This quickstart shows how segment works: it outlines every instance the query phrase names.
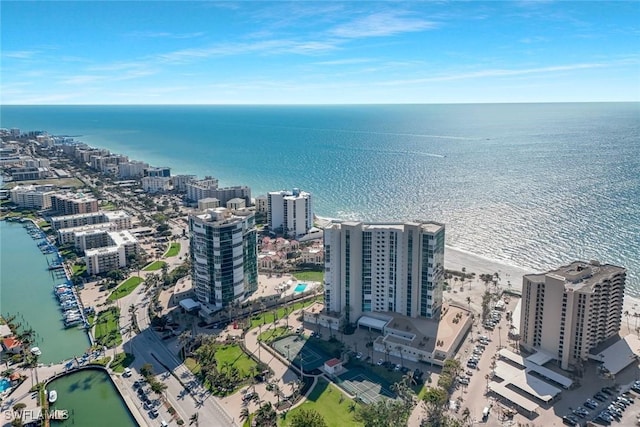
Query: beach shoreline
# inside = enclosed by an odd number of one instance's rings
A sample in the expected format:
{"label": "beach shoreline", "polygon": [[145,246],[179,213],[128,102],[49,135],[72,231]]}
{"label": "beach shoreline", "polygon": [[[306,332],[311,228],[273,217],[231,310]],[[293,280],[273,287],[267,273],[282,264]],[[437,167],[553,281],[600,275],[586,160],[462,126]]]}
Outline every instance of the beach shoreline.
{"label": "beach shoreline", "polygon": [[[476,273],[476,278],[472,280],[466,280],[461,293],[450,293],[445,294],[447,298],[457,302],[466,304],[466,299],[469,295],[475,301],[481,298],[485,288],[479,278],[480,274],[493,274],[497,272],[500,278],[499,283],[503,289],[510,289],[520,294],[522,290],[523,276],[527,274],[540,273],[543,271],[534,271],[493,260],[447,245],[445,248],[445,267],[447,270],[462,271],[463,266],[466,273]],[[631,316],[634,313],[640,313],[640,299],[629,295],[625,294],[623,304],[623,313],[628,312]]]}
{"label": "beach shoreline", "polygon": [[[458,284],[458,288],[462,287],[463,291],[458,293],[454,283],[449,283],[452,292],[445,292],[445,298],[466,305],[466,299],[469,295],[473,301],[480,301],[486,288],[479,278],[480,274],[493,274],[497,272],[499,276],[499,285],[506,290],[510,289],[520,294],[522,290],[522,279],[524,275],[545,272],[542,270],[538,271],[509,264],[505,262],[489,258],[449,245],[445,245],[445,269],[461,272],[464,267],[467,274],[476,273],[475,279],[467,280]],[[623,312],[636,313],[640,314],[640,299],[625,293],[623,305]],[[316,214],[315,219],[320,229],[333,221],[341,221],[340,219],[321,216]]]}

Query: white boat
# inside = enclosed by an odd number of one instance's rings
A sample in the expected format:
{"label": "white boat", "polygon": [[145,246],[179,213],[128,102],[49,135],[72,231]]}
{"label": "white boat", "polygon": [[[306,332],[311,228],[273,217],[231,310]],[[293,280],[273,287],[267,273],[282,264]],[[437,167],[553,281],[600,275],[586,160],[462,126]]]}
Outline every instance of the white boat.
{"label": "white boat", "polygon": [[34,347],[30,350],[33,355],[37,356],[41,356],[42,353],[39,347]]}
{"label": "white boat", "polygon": [[50,390],[48,394],[48,399],[49,403],[55,403],[57,399],[57,394],[56,390]]}

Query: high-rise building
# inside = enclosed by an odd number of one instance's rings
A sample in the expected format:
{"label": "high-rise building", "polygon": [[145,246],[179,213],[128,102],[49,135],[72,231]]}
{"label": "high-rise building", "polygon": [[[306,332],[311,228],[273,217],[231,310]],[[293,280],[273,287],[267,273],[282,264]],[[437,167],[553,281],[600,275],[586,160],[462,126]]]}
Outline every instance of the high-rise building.
{"label": "high-rise building", "polygon": [[189,227],[191,235],[190,250],[192,261],[192,278],[197,300],[203,304],[203,310],[207,310],[207,306],[219,309],[243,300],[250,294],[256,291],[258,286],[257,237],[254,214],[248,211],[230,213],[226,208],[209,209],[202,214],[190,215],[189,220]]}
{"label": "high-rise building", "polygon": [[545,273],[524,275],[523,280],[520,326],[520,343],[525,349],[543,351],[558,360],[562,369],[569,369],[569,367],[587,359],[589,352],[609,338],[618,334],[621,322],[626,273],[624,268],[611,265],[602,265],[596,261],[587,262],[578,261]]}
{"label": "high-rise building", "polygon": [[445,276],[444,259],[445,225],[436,222],[378,223],[346,222],[335,222],[324,228],[325,284],[325,309],[330,313],[339,313],[347,323],[354,323],[360,316],[369,312],[391,312],[413,317],[437,318],[442,304],[443,285]]}
{"label": "high-rise building", "polygon": [[307,234],[313,226],[313,216],[312,195],[296,188],[291,191],[282,190],[284,191],[269,192],[267,196],[267,215],[269,230],[294,237]]}

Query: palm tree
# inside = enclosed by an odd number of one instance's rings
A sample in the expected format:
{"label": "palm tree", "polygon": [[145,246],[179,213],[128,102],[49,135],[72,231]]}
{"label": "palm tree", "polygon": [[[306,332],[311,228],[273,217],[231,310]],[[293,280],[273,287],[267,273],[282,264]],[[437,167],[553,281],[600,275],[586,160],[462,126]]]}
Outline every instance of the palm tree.
{"label": "palm tree", "polygon": [[199,413],[195,412],[190,418],[190,422],[189,425],[195,424],[196,426],[197,427],[198,427],[199,423]]}
{"label": "palm tree", "polygon": [[628,310],[625,310],[623,314],[624,314],[627,320],[627,324],[628,330],[630,330],[629,319],[630,314]]}
{"label": "palm tree", "polygon": [[316,333],[319,334],[319,318],[320,314],[319,312],[315,312],[313,316],[314,316],[314,318],[316,326]]}
{"label": "palm tree", "polygon": [[241,420],[245,420],[249,418],[250,413],[248,407],[243,407],[240,413],[240,418]]}
{"label": "palm tree", "polygon": [[471,413],[468,407],[465,407],[462,412],[462,422],[466,424],[466,423],[470,421],[471,415]]}
{"label": "palm tree", "polygon": [[404,366],[403,355],[403,347],[401,345],[397,345],[399,346],[396,346],[396,350],[399,352],[401,360],[401,365]]}

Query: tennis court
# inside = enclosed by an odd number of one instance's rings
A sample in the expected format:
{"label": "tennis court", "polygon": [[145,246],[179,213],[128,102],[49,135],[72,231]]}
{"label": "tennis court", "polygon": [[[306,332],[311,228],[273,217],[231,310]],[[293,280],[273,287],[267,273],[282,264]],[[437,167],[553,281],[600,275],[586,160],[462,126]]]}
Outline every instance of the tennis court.
{"label": "tennis court", "polygon": [[390,388],[383,386],[386,382],[379,378],[371,378],[361,371],[357,369],[350,370],[337,377],[337,384],[350,394],[355,396],[367,404],[375,403],[384,397],[393,399],[397,396],[388,389]]}
{"label": "tennis court", "polygon": [[298,366],[302,365],[303,369],[306,371],[314,370],[323,365],[324,362],[331,358],[322,352],[312,349],[310,344],[304,339],[297,336],[289,336],[275,341],[271,344],[274,349],[284,357],[293,362]]}

